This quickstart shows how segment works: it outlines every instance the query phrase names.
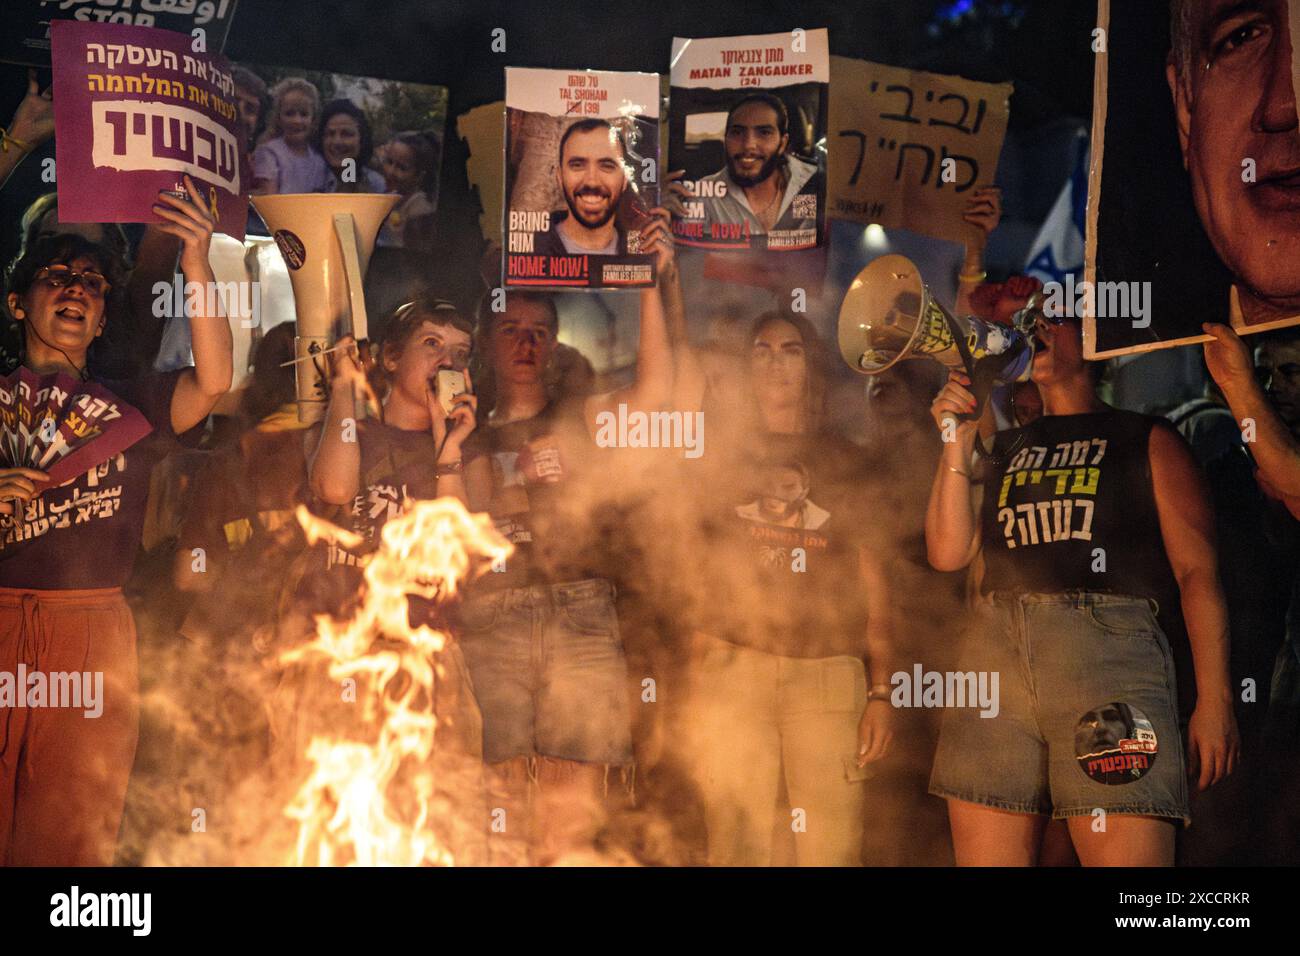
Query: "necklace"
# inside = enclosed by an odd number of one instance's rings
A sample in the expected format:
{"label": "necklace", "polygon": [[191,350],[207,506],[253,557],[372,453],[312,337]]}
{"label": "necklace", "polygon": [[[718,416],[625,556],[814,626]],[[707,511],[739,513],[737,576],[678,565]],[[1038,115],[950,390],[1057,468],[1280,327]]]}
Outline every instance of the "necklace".
{"label": "necklace", "polygon": [[756,210],[755,215],[767,231],[775,226],[775,219],[769,222],[768,217],[772,210],[779,202],[784,194],[786,186],[784,172],[778,169],[776,187],[772,199],[760,210]]}

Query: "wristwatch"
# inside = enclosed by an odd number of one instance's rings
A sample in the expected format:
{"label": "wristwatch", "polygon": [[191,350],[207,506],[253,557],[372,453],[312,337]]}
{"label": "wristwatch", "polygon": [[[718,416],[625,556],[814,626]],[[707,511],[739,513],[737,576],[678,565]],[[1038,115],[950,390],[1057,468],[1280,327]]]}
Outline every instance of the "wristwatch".
{"label": "wristwatch", "polygon": [[443,463],[437,463],[435,467],[435,477],[440,477],[460,474],[463,470],[463,459],[458,459],[454,461]]}

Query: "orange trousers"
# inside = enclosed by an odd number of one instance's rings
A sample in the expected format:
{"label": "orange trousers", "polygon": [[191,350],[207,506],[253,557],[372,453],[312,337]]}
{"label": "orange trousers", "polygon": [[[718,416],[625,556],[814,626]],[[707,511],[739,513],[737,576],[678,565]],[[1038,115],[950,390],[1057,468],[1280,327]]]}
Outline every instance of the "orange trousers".
{"label": "orange trousers", "polygon": [[[0,864],[16,866],[106,866],[112,863],[138,736],[139,701],[134,618],[119,588],[59,591],[0,588],[0,681],[8,681],[9,696],[0,685]],[[18,705],[12,696],[22,674],[29,688],[39,673],[50,690],[41,706]],[[77,706],[68,706],[70,681],[79,680],[87,691]],[[61,685],[65,693],[58,699],[51,689]],[[88,697],[99,687],[93,707]]]}

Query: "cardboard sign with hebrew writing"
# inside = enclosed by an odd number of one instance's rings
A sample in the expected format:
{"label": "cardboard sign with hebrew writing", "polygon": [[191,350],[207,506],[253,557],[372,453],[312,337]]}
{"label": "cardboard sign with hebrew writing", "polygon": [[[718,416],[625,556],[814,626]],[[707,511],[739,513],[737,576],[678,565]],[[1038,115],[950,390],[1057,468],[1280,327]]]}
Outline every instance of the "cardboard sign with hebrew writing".
{"label": "cardboard sign with hebrew writing", "polygon": [[908,230],[957,242],[969,240],[972,227],[961,219],[974,188],[993,184],[1008,121],[1011,84],[989,84],[956,77],[905,69],[837,56],[830,59],[834,94],[830,105],[829,213],[832,217]]}
{"label": "cardboard sign with hebrew writing", "polygon": [[825,151],[829,74],[827,30],[795,30],[789,32],[750,36],[673,40],[669,121],[669,151],[672,168],[685,170],[683,184],[690,195],[684,200],[685,214],[673,219],[674,240],[683,245],[714,250],[796,251],[816,247],[825,240]]}
{"label": "cardboard sign with hebrew writing", "polygon": [[183,175],[192,177],[216,223],[215,230],[243,239],[247,215],[246,170],[229,62],[219,55],[192,53],[189,37],[158,29],[60,20],[53,24],[53,45],[57,180],[60,220],[67,222],[163,222],[152,210],[160,190],[184,193]]}
{"label": "cardboard sign with hebrew writing", "polygon": [[653,221],[650,210],[658,205],[658,148],[659,74],[510,68],[506,69],[505,224],[504,285],[509,288],[626,288],[651,286],[656,280],[655,255],[641,248],[643,233]]}

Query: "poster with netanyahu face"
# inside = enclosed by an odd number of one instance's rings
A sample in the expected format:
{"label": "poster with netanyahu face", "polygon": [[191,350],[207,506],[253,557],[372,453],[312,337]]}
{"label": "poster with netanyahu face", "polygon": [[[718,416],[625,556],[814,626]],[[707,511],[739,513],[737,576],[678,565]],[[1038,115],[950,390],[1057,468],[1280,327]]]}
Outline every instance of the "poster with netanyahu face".
{"label": "poster with netanyahu face", "polygon": [[664,227],[651,211],[658,205],[658,154],[659,74],[506,68],[504,287],[511,288],[617,289],[652,286],[657,278],[651,237]]}
{"label": "poster with netanyahu face", "polygon": [[1243,335],[1300,324],[1300,132],[1296,125],[1296,89],[1300,82],[1300,57],[1296,56],[1300,0],[1174,0],[1170,3],[1134,4],[1100,0],[1094,42],[1097,54],[1084,282],[1048,291],[1047,308],[1082,319],[1087,357],[1103,358],[1205,341],[1202,323],[1226,323]]}
{"label": "poster with netanyahu face", "polygon": [[672,169],[684,169],[685,215],[674,218],[674,239],[683,245],[716,250],[754,250],[791,251],[812,248],[824,242],[826,191],[826,132],[830,67],[826,29],[794,30],[788,33],[703,39],[674,38],[670,73],[669,154]]}

